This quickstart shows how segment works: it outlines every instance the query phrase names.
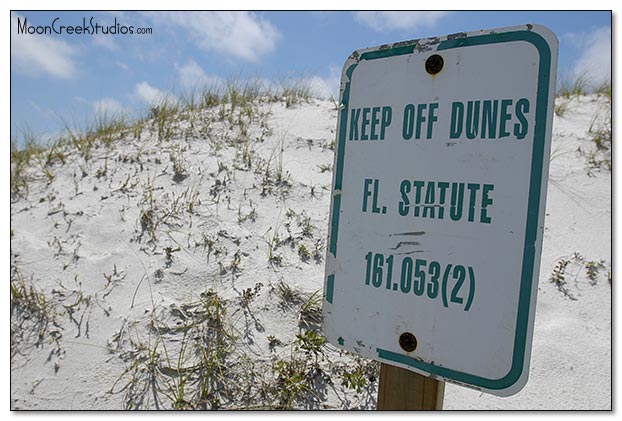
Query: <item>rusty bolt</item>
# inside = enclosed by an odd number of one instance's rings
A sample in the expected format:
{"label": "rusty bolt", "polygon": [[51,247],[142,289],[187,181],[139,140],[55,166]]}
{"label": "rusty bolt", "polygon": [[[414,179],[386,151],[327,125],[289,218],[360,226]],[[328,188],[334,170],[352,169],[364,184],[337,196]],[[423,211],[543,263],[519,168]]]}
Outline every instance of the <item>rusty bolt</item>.
{"label": "rusty bolt", "polygon": [[407,332],[400,334],[399,341],[400,346],[404,351],[409,352],[411,352],[415,350],[417,346],[417,340],[415,336],[411,333]]}
{"label": "rusty bolt", "polygon": [[429,56],[425,63],[425,68],[426,70],[429,74],[434,75],[438,73],[442,70],[444,64],[444,60],[443,59],[440,55],[436,54]]}

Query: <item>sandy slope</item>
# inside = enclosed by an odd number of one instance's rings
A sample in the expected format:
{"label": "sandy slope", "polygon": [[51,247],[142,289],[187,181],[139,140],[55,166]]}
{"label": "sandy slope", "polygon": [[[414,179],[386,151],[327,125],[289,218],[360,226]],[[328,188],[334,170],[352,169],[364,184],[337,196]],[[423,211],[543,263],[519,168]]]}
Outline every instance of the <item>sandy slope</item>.
{"label": "sandy slope", "polygon": [[[611,173],[597,172],[591,177],[587,175],[585,161],[576,150],[581,147],[585,149],[588,128],[600,106],[590,98],[580,98],[562,118],[555,117],[540,278],[529,381],[522,391],[510,398],[500,398],[449,385],[446,391],[445,409],[473,408],[482,409],[583,409],[611,409],[612,364],[611,317],[611,289],[604,272],[598,277],[595,286],[587,279],[584,267],[572,258],[577,252],[586,260],[611,262]],[[560,258],[570,260],[566,270],[567,287],[575,300],[565,297],[549,279]]]}
{"label": "sandy slope", "polygon": [[[176,122],[171,136],[165,140],[154,125],[145,124],[138,140],[129,132],[108,147],[98,147],[88,161],[76,152],[67,153],[66,164],[54,163],[51,182],[34,164],[27,196],[11,201],[11,250],[12,280],[21,279],[43,292],[54,311],[40,339],[41,323],[23,312],[12,311],[11,408],[16,409],[79,409],[170,408],[181,378],[186,378],[185,401],[204,408],[271,407],[282,405],[283,369],[297,366],[315,392],[302,392],[290,404],[294,408],[374,409],[377,384],[373,365],[325,345],[316,354],[295,337],[317,327],[315,316],[321,296],[336,120],[333,102],[318,100],[288,108],[281,101],[259,104],[244,137],[239,123],[219,119],[217,110],[208,110]],[[453,385],[446,386],[445,409],[609,409],[611,405],[611,286],[605,277],[611,261],[611,173],[598,170],[587,176],[585,157],[576,150],[588,146],[587,131],[600,104],[594,97],[577,98],[563,118],[555,118],[547,212],[530,379],[524,390],[511,398],[498,398]],[[198,400],[192,374],[198,358],[192,344],[214,337],[203,326],[214,319],[213,293],[220,297],[227,314],[221,318],[236,338],[222,366],[234,385]],[[566,269],[568,297],[548,280],[559,259],[569,259]],[[369,380],[359,392],[342,384],[355,369]],[[593,283],[587,279],[584,263],[605,260]]]}

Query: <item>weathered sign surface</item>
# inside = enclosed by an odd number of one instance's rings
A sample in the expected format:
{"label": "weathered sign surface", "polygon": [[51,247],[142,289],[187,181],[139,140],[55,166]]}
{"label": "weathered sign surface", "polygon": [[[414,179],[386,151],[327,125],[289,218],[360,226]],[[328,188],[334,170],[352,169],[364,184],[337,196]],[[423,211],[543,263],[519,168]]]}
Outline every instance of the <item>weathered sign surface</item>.
{"label": "weathered sign surface", "polygon": [[360,355],[502,396],[516,393],[527,382],[543,230],[557,57],[557,39],[543,26],[527,25],[397,43],[355,51],[345,63],[342,75],[324,296],[324,334],[334,345]]}

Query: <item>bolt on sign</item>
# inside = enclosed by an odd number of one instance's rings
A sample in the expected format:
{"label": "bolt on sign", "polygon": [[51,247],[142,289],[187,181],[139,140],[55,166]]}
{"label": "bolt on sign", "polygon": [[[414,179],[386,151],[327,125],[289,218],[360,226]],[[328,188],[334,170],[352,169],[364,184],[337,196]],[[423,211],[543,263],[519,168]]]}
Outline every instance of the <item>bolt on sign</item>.
{"label": "bolt on sign", "polygon": [[524,386],[528,376],[542,240],[550,148],[558,41],[553,33],[540,25],[528,25],[410,41],[357,50],[347,59],[342,72],[339,113],[324,292],[324,333],[331,343],[351,352],[422,374],[502,396],[514,394]]}

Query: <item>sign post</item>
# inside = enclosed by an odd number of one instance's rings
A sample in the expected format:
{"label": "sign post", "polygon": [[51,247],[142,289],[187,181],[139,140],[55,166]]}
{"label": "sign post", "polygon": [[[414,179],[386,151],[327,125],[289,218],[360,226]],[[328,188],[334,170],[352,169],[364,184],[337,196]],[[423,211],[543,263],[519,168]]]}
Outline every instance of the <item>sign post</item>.
{"label": "sign post", "polygon": [[[346,350],[383,363],[383,373],[391,373],[395,366],[442,383],[446,381],[501,396],[516,394],[525,384],[528,377],[544,219],[550,149],[558,40],[550,30],[536,24],[396,43],[355,51],[346,61],[342,74],[324,292],[324,334],[331,343]],[[409,380],[398,374],[391,378],[382,377],[378,404],[383,407],[403,390],[419,386],[395,386]],[[424,390],[436,390],[433,407],[438,407],[440,387],[424,383]]]}
{"label": "sign post", "polygon": [[411,371],[387,364],[381,364],[377,405],[377,410],[442,410],[445,383],[441,381],[415,373]]}

